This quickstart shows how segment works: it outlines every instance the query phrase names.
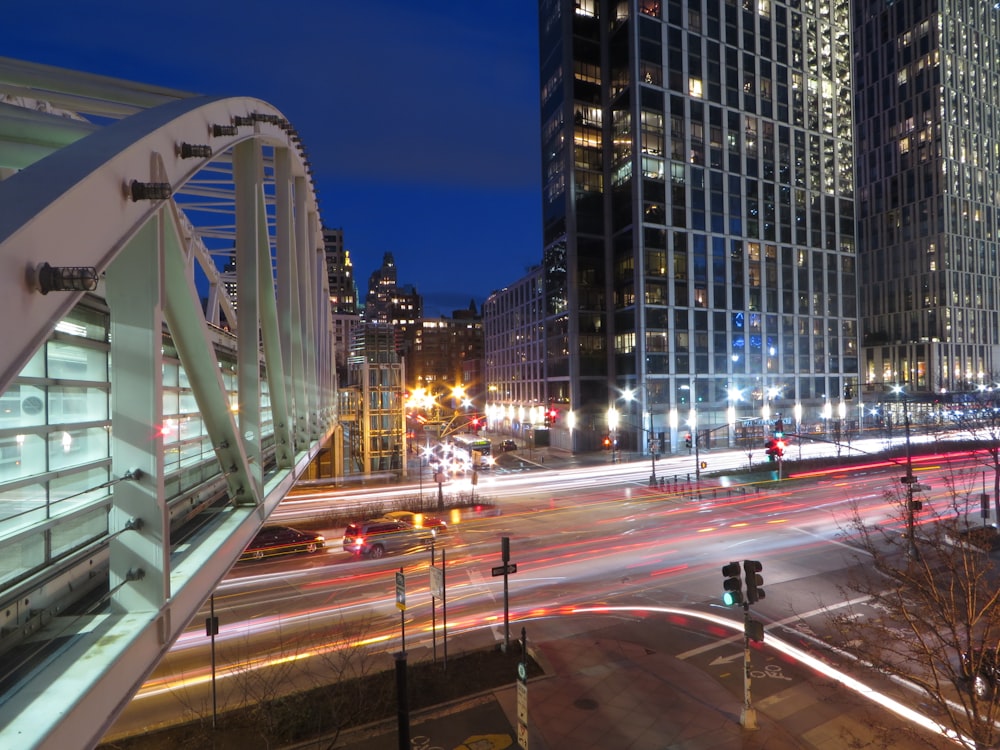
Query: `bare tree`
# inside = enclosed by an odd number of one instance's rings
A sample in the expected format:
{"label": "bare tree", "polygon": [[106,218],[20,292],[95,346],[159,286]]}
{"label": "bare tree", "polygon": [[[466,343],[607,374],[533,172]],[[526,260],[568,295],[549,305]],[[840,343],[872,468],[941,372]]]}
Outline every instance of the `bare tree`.
{"label": "bare tree", "polygon": [[[992,475],[993,501],[995,517],[1000,520],[1000,388],[990,387],[953,395],[953,402],[943,411],[946,421],[963,432],[967,432],[976,446],[982,449],[985,457],[984,464]],[[991,382],[1000,382],[1000,377],[992,377]],[[983,494],[986,494],[984,474]]]}
{"label": "bare tree", "polygon": [[[990,555],[995,538],[984,534],[982,527],[968,521],[961,492],[951,491],[949,499],[919,509],[915,545],[912,549],[906,531],[911,509],[905,491],[888,491],[885,498],[894,511],[889,519],[871,522],[856,505],[847,530],[860,549],[861,564],[852,570],[844,592],[846,600],[861,602],[830,615],[836,631],[861,662],[880,674],[903,680],[916,688],[929,717],[976,748],[993,748],[1000,742],[1000,699],[992,681],[975,681],[976,674],[991,675],[1000,637],[1000,592],[997,561]],[[915,729],[912,737],[940,749],[941,737],[930,738]],[[963,479],[959,476],[948,483],[953,489],[961,486]]]}

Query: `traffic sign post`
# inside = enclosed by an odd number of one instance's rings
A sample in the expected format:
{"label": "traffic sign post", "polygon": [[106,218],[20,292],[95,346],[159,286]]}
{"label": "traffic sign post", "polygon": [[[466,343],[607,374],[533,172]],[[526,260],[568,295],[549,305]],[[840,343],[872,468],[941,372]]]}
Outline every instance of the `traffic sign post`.
{"label": "traffic sign post", "polygon": [[502,565],[491,568],[492,577],[503,576],[504,600],[504,633],[503,652],[506,653],[509,649],[509,597],[508,576],[516,572],[517,568],[516,564],[510,564],[510,538],[505,536],[501,538],[501,557]]}
{"label": "traffic sign post", "polygon": [[527,683],[527,653],[526,630],[522,626],[521,637],[521,657],[517,667],[517,726],[518,744],[522,750],[528,750],[528,717],[527,694],[528,690]]}
{"label": "traffic sign post", "polygon": [[401,626],[401,651],[405,654],[405,611],[406,607],[405,594],[405,578],[402,567],[395,574],[395,589],[396,607],[400,610]]}

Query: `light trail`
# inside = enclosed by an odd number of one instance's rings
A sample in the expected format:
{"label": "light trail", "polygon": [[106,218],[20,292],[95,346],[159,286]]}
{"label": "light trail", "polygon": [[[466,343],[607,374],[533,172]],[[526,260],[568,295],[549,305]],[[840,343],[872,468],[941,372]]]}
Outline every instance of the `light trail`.
{"label": "light trail", "polygon": [[[945,738],[971,748],[975,748],[975,743],[967,737],[959,736],[952,730],[842,671],[825,663],[808,653],[770,633],[763,643],[818,673],[834,680],[861,696],[912,723]],[[698,619],[743,634],[744,624],[709,613],[671,607],[627,606],[574,607],[570,614],[602,614],[612,612],[671,614]]]}

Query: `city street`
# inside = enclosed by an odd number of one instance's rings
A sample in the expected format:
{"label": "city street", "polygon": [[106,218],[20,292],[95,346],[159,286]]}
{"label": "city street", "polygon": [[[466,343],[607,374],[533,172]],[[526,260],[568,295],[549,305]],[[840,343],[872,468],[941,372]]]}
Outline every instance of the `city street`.
{"label": "city street", "polygon": [[[847,568],[857,563],[855,550],[841,539],[854,502],[861,506],[866,517],[888,522],[894,513],[883,492],[899,472],[894,466],[828,473],[806,480],[788,480],[772,490],[743,486],[721,487],[716,479],[704,480],[699,493],[684,481],[677,491],[649,487],[646,463],[550,470],[496,477],[480,491],[501,505],[502,516],[469,520],[453,527],[441,544],[447,555],[446,581],[448,638],[481,631],[495,642],[503,641],[503,580],[490,573],[501,561],[500,538],[507,535],[517,572],[508,578],[511,628],[533,619],[571,616],[582,608],[608,607],[684,609],[742,622],[742,610],[723,607],[720,566],[733,559],[761,559],[767,596],[751,611],[769,630],[806,649],[819,651],[830,638],[827,610],[842,603],[841,585]],[[238,564],[216,592],[214,609],[221,622],[216,644],[219,709],[242,700],[249,676],[294,683],[287,661],[310,662],[309,679],[335,665],[331,654],[351,654],[363,645],[372,658],[383,658],[400,648],[400,614],[394,596],[394,574],[402,569],[406,582],[406,648],[412,659],[443,651],[443,603],[435,601],[436,643],[431,638],[430,552],[417,552],[372,560],[356,559],[339,549],[339,529],[329,529],[327,551]],[[112,735],[190,717],[210,707],[210,653],[201,618],[196,618],[124,713]],[[738,641],[731,632],[714,631],[719,636],[705,644],[703,631],[694,642],[674,641],[670,650],[734,690],[741,689]],[[756,697],[762,700],[785,688],[788,674],[801,675],[801,668],[767,655]],[[953,484],[975,467],[944,467],[938,462],[926,475],[948,473]],[[356,492],[369,501],[394,489]],[[684,458],[659,462],[664,469]]]}

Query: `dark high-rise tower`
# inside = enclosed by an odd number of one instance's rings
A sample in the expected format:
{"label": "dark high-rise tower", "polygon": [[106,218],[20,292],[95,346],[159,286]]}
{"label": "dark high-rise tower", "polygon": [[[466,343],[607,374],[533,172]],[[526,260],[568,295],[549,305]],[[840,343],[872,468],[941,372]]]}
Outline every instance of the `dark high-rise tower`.
{"label": "dark high-rise tower", "polygon": [[1000,188],[1000,11],[992,0],[913,0],[895,3],[884,0],[855,0],[855,66],[858,109],[859,218],[863,335],[863,379],[869,391],[905,385],[909,391],[953,391],[992,385],[1000,373],[998,233]]}
{"label": "dark high-rise tower", "polygon": [[[592,437],[605,431],[610,406],[623,411],[619,430],[646,447],[646,439],[664,437],[674,449],[694,409],[700,433],[754,442],[775,415],[813,425],[846,412],[857,391],[857,309],[849,1],[686,0],[540,0],[540,24],[543,174],[548,397],[573,409],[577,431]],[[630,405],[620,397],[630,391],[635,399]]]}

